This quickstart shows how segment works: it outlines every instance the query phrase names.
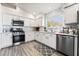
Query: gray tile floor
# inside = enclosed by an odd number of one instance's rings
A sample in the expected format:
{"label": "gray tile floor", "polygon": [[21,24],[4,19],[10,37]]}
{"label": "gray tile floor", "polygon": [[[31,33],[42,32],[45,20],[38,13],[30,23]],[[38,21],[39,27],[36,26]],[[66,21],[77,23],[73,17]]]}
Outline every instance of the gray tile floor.
{"label": "gray tile floor", "polygon": [[42,53],[43,56],[64,56],[64,55],[60,53],[49,47],[36,41],[34,41],[34,45],[35,49],[36,49],[41,53]]}
{"label": "gray tile floor", "polygon": [[36,41],[31,41],[33,42],[30,42],[19,45],[12,47],[5,48],[0,50],[0,56],[65,56],[62,54],[57,52],[53,49],[52,49],[49,47]]}

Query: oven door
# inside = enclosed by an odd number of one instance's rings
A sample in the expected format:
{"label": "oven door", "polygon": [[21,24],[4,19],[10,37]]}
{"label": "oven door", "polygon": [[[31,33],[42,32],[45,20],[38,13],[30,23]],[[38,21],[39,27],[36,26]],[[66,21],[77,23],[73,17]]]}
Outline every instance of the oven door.
{"label": "oven door", "polygon": [[14,36],[13,34],[13,43],[22,42],[26,41],[25,40],[25,35],[16,35]]}

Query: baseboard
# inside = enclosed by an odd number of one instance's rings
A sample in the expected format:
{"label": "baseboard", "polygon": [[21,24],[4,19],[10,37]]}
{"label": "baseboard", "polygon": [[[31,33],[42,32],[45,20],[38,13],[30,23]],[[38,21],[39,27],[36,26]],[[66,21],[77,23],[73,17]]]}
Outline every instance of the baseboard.
{"label": "baseboard", "polygon": [[36,40],[32,40],[30,41],[24,42],[27,43],[32,42]]}

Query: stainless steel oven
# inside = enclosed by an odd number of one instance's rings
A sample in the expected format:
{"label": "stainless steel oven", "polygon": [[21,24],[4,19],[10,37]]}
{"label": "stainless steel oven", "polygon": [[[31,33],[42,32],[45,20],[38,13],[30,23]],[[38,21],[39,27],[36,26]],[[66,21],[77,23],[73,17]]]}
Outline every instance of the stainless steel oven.
{"label": "stainless steel oven", "polygon": [[11,30],[13,37],[13,45],[16,43],[21,42],[19,43],[24,42],[25,42],[25,34],[22,28],[12,28]]}
{"label": "stainless steel oven", "polygon": [[25,40],[25,34],[22,32],[17,32],[13,34],[13,43],[22,42],[26,41]]}

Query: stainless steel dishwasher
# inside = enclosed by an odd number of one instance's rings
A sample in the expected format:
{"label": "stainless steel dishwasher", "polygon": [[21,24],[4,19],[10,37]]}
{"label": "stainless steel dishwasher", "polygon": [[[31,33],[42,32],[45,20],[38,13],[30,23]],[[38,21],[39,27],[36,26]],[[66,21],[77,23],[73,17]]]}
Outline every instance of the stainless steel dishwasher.
{"label": "stainless steel dishwasher", "polygon": [[74,36],[66,35],[57,35],[57,49],[56,47],[57,51],[64,53],[65,55],[72,56],[74,55]]}

